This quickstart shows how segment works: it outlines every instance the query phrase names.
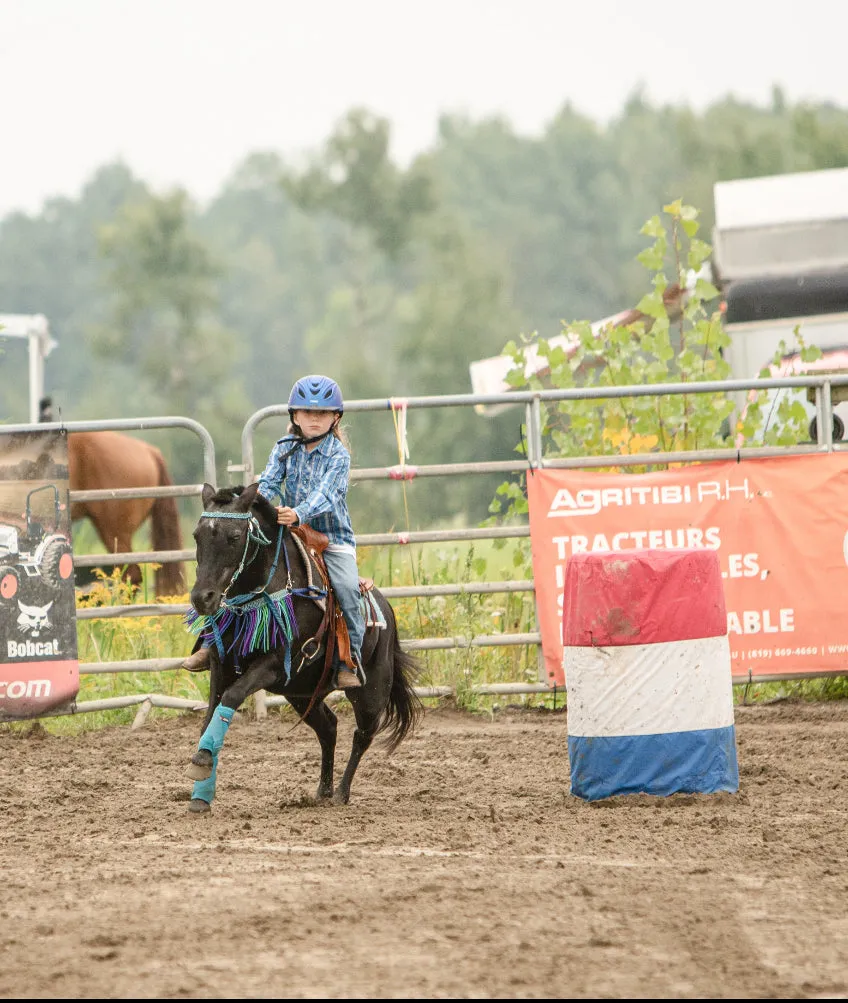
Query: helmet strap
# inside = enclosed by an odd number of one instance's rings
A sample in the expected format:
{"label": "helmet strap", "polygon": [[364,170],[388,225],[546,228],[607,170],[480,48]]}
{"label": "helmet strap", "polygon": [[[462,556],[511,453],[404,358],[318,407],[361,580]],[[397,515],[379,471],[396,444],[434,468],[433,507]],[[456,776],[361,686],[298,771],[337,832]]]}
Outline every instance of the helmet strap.
{"label": "helmet strap", "polygon": [[303,445],[308,445],[322,440],[332,433],[333,427],[326,432],[314,437],[308,438],[302,438]]}
{"label": "helmet strap", "polygon": [[341,418],[341,414],[337,415],[330,428],[325,432],[319,435],[308,438],[303,436],[299,426],[294,421],[294,409],[290,409],[290,420],[300,434],[298,436],[299,441],[282,457],[284,459],[291,455],[298,448],[318,442],[332,434],[338,425]]}

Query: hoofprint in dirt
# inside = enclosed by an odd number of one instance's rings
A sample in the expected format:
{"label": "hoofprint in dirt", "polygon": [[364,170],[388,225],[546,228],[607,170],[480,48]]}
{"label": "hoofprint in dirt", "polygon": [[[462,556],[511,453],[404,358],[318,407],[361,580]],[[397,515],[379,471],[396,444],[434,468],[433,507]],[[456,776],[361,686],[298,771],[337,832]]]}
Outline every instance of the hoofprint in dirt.
{"label": "hoofprint in dirt", "polygon": [[[29,734],[0,732],[0,806],[4,825],[0,943],[0,994],[4,997],[330,997],[660,997],[830,997],[848,994],[848,703],[739,708],[737,720],[742,788],[738,795],[617,798],[590,806],[569,796],[565,715],[507,710],[492,718],[430,710],[418,731],[388,759],[376,745],[364,759],[350,806],[315,806],[319,750],[310,731],[276,715],[260,723],[237,717],[220,764],[219,797],[211,815],[198,818],[186,812],[190,784],[184,778],[185,753],[197,743],[196,717],[154,719],[137,732],[125,727],[58,739],[36,725]],[[341,706],[340,747],[351,737],[352,715]]]}

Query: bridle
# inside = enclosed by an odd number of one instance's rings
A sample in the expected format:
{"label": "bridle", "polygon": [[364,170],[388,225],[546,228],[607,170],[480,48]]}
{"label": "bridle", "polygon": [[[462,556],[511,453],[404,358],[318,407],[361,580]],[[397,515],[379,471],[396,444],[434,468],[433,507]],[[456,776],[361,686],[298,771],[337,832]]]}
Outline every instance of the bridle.
{"label": "bridle", "polygon": [[[243,570],[255,560],[263,546],[269,546],[272,542],[263,531],[256,516],[250,512],[240,513],[203,511],[200,519],[229,519],[249,522],[245,543],[244,551],[238,566],[234,571],[228,584],[222,594],[222,605],[233,601],[226,598],[230,589]],[[275,559],[265,584],[246,595],[252,595],[266,590],[275,573],[279,558],[284,527],[281,525],[278,535]],[[256,545],[252,555],[248,557],[251,542]],[[287,587],[291,588],[291,576],[289,571]]]}

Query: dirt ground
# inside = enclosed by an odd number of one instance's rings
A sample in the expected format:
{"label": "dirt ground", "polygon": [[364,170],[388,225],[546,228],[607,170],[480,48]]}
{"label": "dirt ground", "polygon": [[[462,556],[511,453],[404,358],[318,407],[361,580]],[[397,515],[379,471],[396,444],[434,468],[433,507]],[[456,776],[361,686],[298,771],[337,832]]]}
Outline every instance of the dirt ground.
{"label": "dirt ground", "polygon": [[[491,718],[434,710],[390,759],[375,745],[362,763],[348,807],[315,806],[319,746],[310,731],[276,715],[263,722],[236,719],[222,753],[217,801],[207,817],[188,814],[186,766],[198,738],[199,717],[151,719],[137,732],[123,726],[71,738],[0,730],[0,809],[3,821],[0,915],[0,996],[11,997],[576,998],[835,998],[848,992],[848,703],[739,707],[737,726],[742,787],[738,795],[617,798],[591,806],[570,796],[565,715],[507,709]],[[342,711],[338,767],[347,758],[353,718]]]}

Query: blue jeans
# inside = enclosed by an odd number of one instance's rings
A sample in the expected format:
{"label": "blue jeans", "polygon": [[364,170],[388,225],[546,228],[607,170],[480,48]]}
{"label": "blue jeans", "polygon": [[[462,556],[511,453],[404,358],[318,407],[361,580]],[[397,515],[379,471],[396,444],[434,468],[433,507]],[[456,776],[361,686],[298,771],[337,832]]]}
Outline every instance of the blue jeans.
{"label": "blue jeans", "polygon": [[332,585],[349,630],[352,651],[361,664],[361,651],[365,633],[365,622],[361,611],[358,568],[355,555],[345,552],[332,552],[325,550],[323,554]]}

